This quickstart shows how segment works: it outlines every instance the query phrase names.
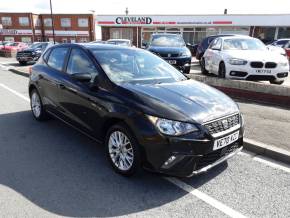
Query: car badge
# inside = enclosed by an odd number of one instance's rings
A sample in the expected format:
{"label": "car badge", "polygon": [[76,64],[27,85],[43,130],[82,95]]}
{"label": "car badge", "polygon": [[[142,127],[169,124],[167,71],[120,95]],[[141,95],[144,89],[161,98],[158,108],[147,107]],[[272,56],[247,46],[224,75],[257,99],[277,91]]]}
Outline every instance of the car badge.
{"label": "car badge", "polygon": [[222,120],[222,122],[224,129],[227,129],[228,127],[228,122],[225,118],[225,120]]}

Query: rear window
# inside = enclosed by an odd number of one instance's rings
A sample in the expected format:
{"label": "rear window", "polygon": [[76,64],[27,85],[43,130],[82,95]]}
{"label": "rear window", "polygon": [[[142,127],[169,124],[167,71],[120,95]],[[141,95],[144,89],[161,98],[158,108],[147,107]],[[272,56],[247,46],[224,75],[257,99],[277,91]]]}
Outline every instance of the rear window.
{"label": "rear window", "polygon": [[61,47],[59,48],[54,48],[51,52],[48,59],[47,64],[51,67],[57,70],[61,71],[63,68],[64,63],[66,55],[67,55],[68,50],[69,49],[65,47]]}

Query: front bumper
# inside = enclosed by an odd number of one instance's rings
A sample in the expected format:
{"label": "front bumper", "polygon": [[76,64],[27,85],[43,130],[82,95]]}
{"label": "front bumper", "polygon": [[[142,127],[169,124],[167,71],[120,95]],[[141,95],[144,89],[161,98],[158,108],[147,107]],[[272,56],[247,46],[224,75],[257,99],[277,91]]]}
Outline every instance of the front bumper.
{"label": "front bumper", "polygon": [[[209,133],[207,129],[202,125],[199,126],[200,131],[177,137],[165,136],[161,134],[151,126],[147,128],[146,129],[143,122],[141,127],[135,125],[134,129],[144,130],[144,134],[137,136],[138,140],[144,152],[143,166],[148,170],[174,176],[184,177],[188,177],[205,172],[217,165],[233,156],[241,150],[243,145],[244,128],[242,124],[236,128],[226,131],[222,134],[215,135]],[[236,141],[222,148],[214,150],[215,141],[230,135],[237,132],[238,132],[238,137]]]}
{"label": "front bumper", "polygon": [[163,59],[172,65],[176,68],[181,71],[183,71],[191,67],[191,57],[162,57]]}
{"label": "front bumper", "polygon": [[289,73],[289,66],[281,67],[283,66],[278,66],[274,68],[252,68],[249,64],[249,63],[245,65],[232,65],[227,63],[226,66],[226,71],[227,78],[237,79],[250,80],[267,81],[271,80],[275,80],[279,81],[284,80],[288,77]]}
{"label": "front bumper", "polygon": [[37,61],[39,59],[40,55],[31,55],[33,54],[29,55],[18,55],[18,53],[16,57],[17,61]]}

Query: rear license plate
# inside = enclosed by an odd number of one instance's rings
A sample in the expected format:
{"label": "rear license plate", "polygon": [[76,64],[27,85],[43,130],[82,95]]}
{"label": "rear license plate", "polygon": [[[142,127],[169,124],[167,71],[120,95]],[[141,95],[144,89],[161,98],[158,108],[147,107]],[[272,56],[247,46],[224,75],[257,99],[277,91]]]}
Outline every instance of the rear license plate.
{"label": "rear license plate", "polygon": [[176,60],[168,60],[166,61],[170,64],[176,64],[177,63]]}
{"label": "rear license plate", "polygon": [[239,131],[236,132],[230,135],[224,137],[217,140],[215,140],[213,150],[217,150],[226,146],[238,140],[239,135]]}
{"label": "rear license plate", "polygon": [[263,74],[271,74],[271,70],[265,69],[258,69],[257,68],[256,73]]}

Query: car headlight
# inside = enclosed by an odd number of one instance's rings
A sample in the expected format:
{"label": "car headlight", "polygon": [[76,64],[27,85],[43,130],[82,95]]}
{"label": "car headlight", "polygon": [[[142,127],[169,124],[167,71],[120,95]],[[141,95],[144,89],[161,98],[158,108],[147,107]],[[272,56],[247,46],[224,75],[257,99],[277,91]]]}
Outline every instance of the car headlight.
{"label": "car headlight", "polygon": [[278,64],[283,67],[286,67],[290,64],[287,62],[282,62]]}
{"label": "car headlight", "polygon": [[246,65],[247,63],[247,61],[242,59],[232,58],[233,59],[229,59],[228,62],[229,64],[234,65]]}
{"label": "car headlight", "polygon": [[191,53],[188,49],[184,51],[179,55],[183,57],[187,57],[191,56]]}
{"label": "car headlight", "polygon": [[167,119],[150,116],[148,116],[149,120],[153,123],[162,134],[174,136],[184,135],[188,133],[198,131],[199,129],[193,124],[182,122],[170,120]]}

